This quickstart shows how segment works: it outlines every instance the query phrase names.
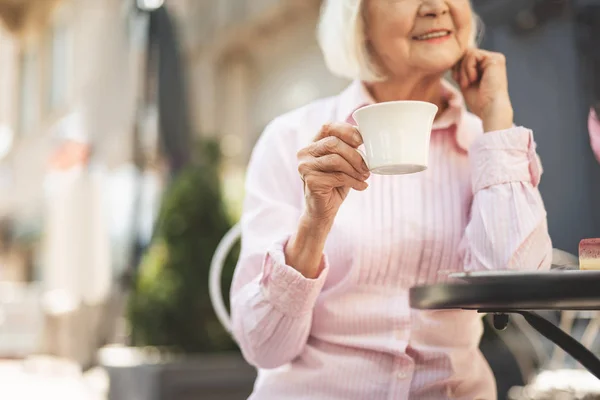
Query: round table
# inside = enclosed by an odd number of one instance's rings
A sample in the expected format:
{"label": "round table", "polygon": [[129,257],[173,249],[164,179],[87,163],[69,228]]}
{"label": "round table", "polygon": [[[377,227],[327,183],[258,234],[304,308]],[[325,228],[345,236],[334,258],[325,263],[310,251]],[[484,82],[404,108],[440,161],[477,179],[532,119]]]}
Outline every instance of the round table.
{"label": "round table", "polygon": [[600,271],[560,270],[536,272],[502,271],[468,272],[451,275],[452,281],[445,283],[417,286],[410,289],[410,304],[412,308],[424,310],[456,309],[473,310],[494,315],[494,325],[496,329],[505,329],[508,323],[508,314],[521,314],[533,328],[552,341],[573,357],[600,380],[600,360],[580,343],[562,330],[531,310],[600,310]]}

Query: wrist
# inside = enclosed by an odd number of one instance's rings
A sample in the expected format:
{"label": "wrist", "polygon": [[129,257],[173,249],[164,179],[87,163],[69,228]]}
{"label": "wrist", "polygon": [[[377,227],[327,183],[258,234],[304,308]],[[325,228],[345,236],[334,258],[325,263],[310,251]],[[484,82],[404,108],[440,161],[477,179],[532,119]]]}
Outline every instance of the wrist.
{"label": "wrist", "polygon": [[484,132],[487,132],[510,129],[514,123],[514,113],[509,101],[500,101],[498,102],[494,102],[486,111],[482,113],[481,119],[483,124]]}
{"label": "wrist", "polygon": [[299,229],[308,234],[312,237],[317,238],[326,237],[328,234],[333,224],[334,218],[321,218],[312,216],[305,211],[300,217],[298,225]]}
{"label": "wrist", "polygon": [[321,263],[326,240],[332,225],[332,221],[315,219],[303,214],[299,221],[298,227],[296,232],[290,239],[285,250],[286,262],[305,277],[313,280],[319,276]]}
{"label": "wrist", "polygon": [[512,128],[514,124],[513,120],[505,118],[506,119],[488,119],[483,121],[483,125],[484,133],[506,130]]}

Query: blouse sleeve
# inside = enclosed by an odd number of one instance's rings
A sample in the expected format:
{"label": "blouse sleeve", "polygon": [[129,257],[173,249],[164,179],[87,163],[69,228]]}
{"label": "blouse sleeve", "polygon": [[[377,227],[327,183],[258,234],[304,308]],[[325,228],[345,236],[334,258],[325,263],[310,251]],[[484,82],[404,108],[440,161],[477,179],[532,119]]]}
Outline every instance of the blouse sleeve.
{"label": "blouse sleeve", "polygon": [[470,218],[462,241],[461,250],[466,271],[502,269],[534,269],[549,268],[552,260],[552,245],[547,226],[546,211],[538,187],[542,170],[531,131],[522,127],[515,127],[507,130],[486,133],[477,138],[469,152],[472,173],[473,199]]}
{"label": "blouse sleeve", "polygon": [[311,326],[313,309],[326,279],[328,268],[327,260],[323,255],[320,275],[315,279],[308,279],[286,263],[284,250],[288,240],[295,230],[302,208],[302,182],[297,171],[294,131],[280,120],[275,120],[266,129],[254,149],[248,169],[246,181],[246,194],[241,222],[242,226],[242,247],[231,290],[232,328],[235,337],[247,361],[260,368],[274,368],[288,363],[300,354],[306,344]]}

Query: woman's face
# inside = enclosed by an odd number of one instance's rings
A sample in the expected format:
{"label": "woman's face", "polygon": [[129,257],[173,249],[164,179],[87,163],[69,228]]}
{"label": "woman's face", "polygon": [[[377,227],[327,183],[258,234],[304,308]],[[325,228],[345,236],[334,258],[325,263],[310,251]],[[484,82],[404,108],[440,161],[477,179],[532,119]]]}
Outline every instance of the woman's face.
{"label": "woman's face", "polygon": [[403,76],[409,73],[419,72],[423,74],[440,74],[453,67],[460,59],[470,44],[473,29],[472,22],[473,14],[469,0],[366,0],[364,14],[367,39],[371,47],[376,63],[388,77]]}

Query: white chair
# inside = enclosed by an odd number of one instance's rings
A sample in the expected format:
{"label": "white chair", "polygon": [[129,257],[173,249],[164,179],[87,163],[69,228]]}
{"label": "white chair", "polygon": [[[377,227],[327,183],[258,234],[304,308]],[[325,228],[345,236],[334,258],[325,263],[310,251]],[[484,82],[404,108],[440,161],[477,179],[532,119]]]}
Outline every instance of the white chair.
{"label": "white chair", "polygon": [[[525,381],[529,383],[524,387],[514,387],[509,394],[509,400],[552,400],[556,399],[567,400],[590,399],[600,398],[600,381],[594,376],[580,366],[574,367],[567,365],[564,351],[557,346],[553,345],[551,353],[540,354],[544,351],[534,351],[538,357],[538,364],[542,367],[531,376],[524,376]],[[596,342],[600,332],[600,312],[594,311],[573,311],[569,310],[560,312],[560,328],[564,331],[579,339],[586,348],[594,350]],[[511,318],[531,344],[538,349],[543,348],[542,337],[520,318]],[[559,269],[570,266],[577,266],[579,262],[578,257],[555,248],[553,255],[553,268]],[[585,328],[580,327],[585,324]]]}
{"label": "white chair", "polygon": [[215,312],[220,322],[229,334],[231,331],[231,322],[229,313],[225,305],[221,288],[221,283],[222,271],[227,257],[233,247],[241,236],[241,226],[238,221],[224,236],[217,247],[211,261],[209,276],[209,294]]}
{"label": "white chair", "polygon": [[[600,399],[600,381],[596,377],[579,365],[573,366],[573,361],[566,359],[564,351],[554,345],[551,352],[538,360],[540,367],[532,376],[523,376],[528,383],[523,387],[514,387],[509,394],[509,400],[552,400],[559,399],[563,400]],[[585,347],[598,354],[596,341],[600,330],[600,312],[562,311],[560,318],[560,328],[574,337],[579,339]],[[536,342],[535,332],[530,333],[522,330],[531,342]],[[540,347],[542,339],[538,333],[537,340]],[[518,321],[517,317],[513,318],[512,322]],[[585,328],[580,327],[585,324]]]}

